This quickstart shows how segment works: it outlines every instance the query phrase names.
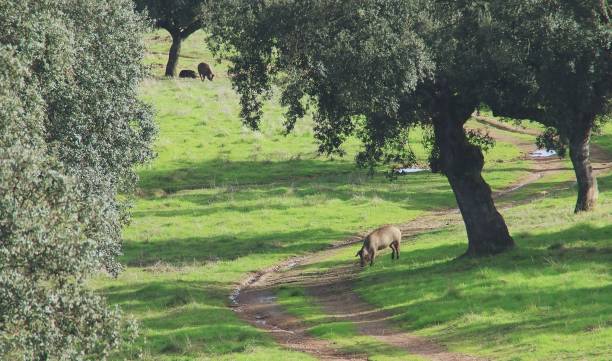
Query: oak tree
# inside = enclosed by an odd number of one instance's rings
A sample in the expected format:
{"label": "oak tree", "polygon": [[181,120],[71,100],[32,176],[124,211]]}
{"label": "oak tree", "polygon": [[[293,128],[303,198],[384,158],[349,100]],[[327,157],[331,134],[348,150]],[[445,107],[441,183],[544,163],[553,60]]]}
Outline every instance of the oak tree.
{"label": "oak tree", "polygon": [[592,132],[599,122],[607,120],[612,108],[612,28],[610,24],[609,14],[612,10],[605,0],[597,1],[536,1],[513,0],[501,2],[492,2],[487,10],[489,16],[496,20],[490,23],[489,45],[483,55],[487,54],[498,69],[488,88],[494,90],[486,100],[497,115],[534,120],[550,128],[540,139],[541,145],[563,151],[568,148],[578,184],[578,196],[575,208],[576,212],[591,210],[595,206],[597,198],[597,183],[590,161],[590,140]]}
{"label": "oak tree", "polygon": [[223,54],[234,64],[230,69],[234,86],[241,95],[242,116],[247,124],[256,129],[261,118],[261,104],[271,92],[273,80],[282,90],[282,102],[288,109],[286,127],[290,132],[296,120],[304,115],[308,104],[314,105],[315,135],[320,143],[320,152],[327,153],[341,151],[341,145],[351,133],[359,135],[364,143],[364,149],[356,159],[362,164],[393,160],[409,161],[412,157],[406,146],[406,131],[417,124],[433,128],[432,170],[445,174],[449,181],[464,219],[469,242],[467,255],[495,254],[512,248],[514,244],[503,218],[495,207],[490,188],[481,175],[485,160],[476,135],[465,131],[464,125],[480,101],[484,89],[480,85],[489,65],[481,57],[480,24],[483,20],[480,2],[396,0],[392,1],[363,0],[356,3],[338,0],[256,2],[235,0],[226,3],[211,28],[213,48],[217,53]]}
{"label": "oak tree", "polygon": [[153,20],[156,27],[164,29],[171,35],[172,41],[168,56],[165,72],[166,76],[174,77],[175,76],[183,40],[204,26],[204,7],[207,2],[206,0],[178,0],[174,1],[160,0],[135,0],[137,8],[139,11],[145,10],[148,17]]}

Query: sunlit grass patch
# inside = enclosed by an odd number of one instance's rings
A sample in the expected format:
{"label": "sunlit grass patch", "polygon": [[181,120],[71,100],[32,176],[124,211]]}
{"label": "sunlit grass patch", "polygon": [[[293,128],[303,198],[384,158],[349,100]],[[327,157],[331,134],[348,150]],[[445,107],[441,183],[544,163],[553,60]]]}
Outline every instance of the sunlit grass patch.
{"label": "sunlit grass patch", "polygon": [[604,125],[600,131],[593,136],[592,142],[598,146],[599,146],[608,152],[612,154],[612,123],[609,122]]}

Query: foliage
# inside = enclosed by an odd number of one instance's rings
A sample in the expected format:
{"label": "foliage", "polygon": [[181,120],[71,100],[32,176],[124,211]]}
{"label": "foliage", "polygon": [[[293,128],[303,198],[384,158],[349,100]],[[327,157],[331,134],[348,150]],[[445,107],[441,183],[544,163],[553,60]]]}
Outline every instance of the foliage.
{"label": "foliage", "polygon": [[482,56],[489,56],[499,69],[499,75],[490,82],[492,91],[485,101],[492,106],[494,112],[516,118],[530,118],[555,129],[562,142],[566,142],[586,124],[589,128],[595,126],[595,121],[610,113],[612,104],[611,94],[612,74],[612,35],[605,1],[532,1],[515,0],[500,2],[492,2],[486,13],[496,20],[486,27],[489,31],[489,46]]}
{"label": "foliage", "polygon": [[3,138],[0,152],[0,180],[2,197],[0,201],[1,236],[0,262],[0,355],[9,359],[39,360],[44,359],[64,359],[77,360],[96,355],[97,359],[105,359],[108,354],[133,336],[134,324],[124,321],[118,309],[108,308],[104,299],[92,293],[84,284],[86,277],[96,271],[100,256],[97,241],[86,235],[86,230],[103,215],[100,211],[104,205],[93,199],[83,204],[84,198],[73,179],[64,175],[60,165],[37,149],[22,145],[8,145]]}
{"label": "foliage", "polygon": [[[516,0],[502,3],[495,2],[487,9],[494,21],[489,27],[490,46],[483,55],[496,64],[500,74],[491,80],[493,90],[489,95],[494,99],[486,100],[495,112],[508,116],[533,119],[550,128],[540,139],[540,144],[558,148],[563,154],[567,144],[578,182],[578,194],[575,212],[593,210],[597,200],[597,182],[590,164],[590,140],[592,131],[597,125],[597,121],[606,119],[612,110],[612,34],[609,21],[607,1],[528,1]],[[515,26],[517,19],[524,19],[519,26]]]}
{"label": "foliage", "polygon": [[141,61],[144,50],[142,40],[144,27],[141,19],[133,11],[128,0],[116,0],[107,4],[93,1],[72,6],[66,5],[65,14],[72,22],[68,30],[72,34],[75,48],[71,66],[68,70],[71,76],[45,80],[53,83],[43,89],[47,110],[45,139],[52,152],[65,166],[69,173],[76,176],[82,193],[97,198],[100,204],[104,204],[101,217],[87,231],[89,236],[97,240],[106,270],[115,276],[121,269],[115,258],[120,254],[121,230],[128,220],[129,200],[119,201],[116,194],[130,195],[137,180],[133,169],[134,165],[144,163],[154,156],[149,144],[157,132],[149,106],[137,99],[139,82],[146,75]]}
{"label": "foliage", "polygon": [[502,217],[495,208],[490,189],[481,175],[485,163],[479,138],[465,132],[464,126],[480,102],[480,96],[488,90],[481,84],[492,67],[480,55],[484,45],[481,41],[482,6],[480,2],[465,2],[406,0],[381,1],[375,0],[360,1],[358,5],[340,0],[322,0],[304,3],[300,1],[260,2],[236,1],[229,12],[246,15],[221,17],[210,27],[215,49],[234,64],[230,71],[234,87],[241,94],[242,116],[246,125],[256,129],[260,118],[262,100],[270,95],[273,80],[280,84],[282,104],[288,107],[286,129],[290,131],[297,119],[304,114],[303,101],[314,103],[315,135],[320,144],[319,152],[327,154],[342,153],[341,146],[350,135],[357,133],[365,146],[357,158],[359,165],[372,167],[379,162],[393,162],[410,163],[414,161],[406,136],[408,128],[420,125],[432,125],[435,144],[430,161],[431,169],[446,175],[454,191],[467,227],[469,255],[496,254],[512,248],[514,244]]}
{"label": "foliage", "polygon": [[136,179],[132,167],[152,157],[149,143],[156,130],[148,107],[136,99],[138,82],[144,74],[140,63],[143,49],[139,37],[143,29],[142,22],[133,11],[131,1],[118,0],[102,3],[95,1],[49,1],[10,1],[0,3],[0,49],[2,94],[0,151],[1,177],[0,277],[2,293],[0,309],[0,354],[11,358],[36,359],[69,359],[104,358],[121,343],[127,325],[121,319],[119,311],[108,309],[102,299],[89,291],[84,284],[85,280],[102,267],[115,276],[121,269],[116,257],[120,254],[121,228],[127,221],[127,202],[117,200],[119,192],[129,192]]}
{"label": "foliage", "polygon": [[135,0],[137,10],[146,12],[148,16],[154,23],[156,27],[163,28],[172,34],[179,33],[182,38],[186,38],[194,32],[200,29],[204,24],[204,7],[208,0],[180,0],[171,2],[163,0]]}
{"label": "foliage", "polygon": [[399,125],[400,101],[403,95],[413,92],[418,83],[432,72],[433,64],[423,42],[414,31],[420,24],[420,18],[409,15],[413,9],[409,1],[380,2],[376,1],[364,1],[357,5],[341,1],[323,1],[301,2],[287,1],[265,4],[238,0],[228,12],[247,15],[237,17],[221,16],[211,25],[213,48],[220,54],[225,54],[234,65],[229,69],[235,89],[241,94],[241,115],[251,128],[257,129],[261,116],[262,101],[270,97],[273,79],[277,79],[282,89],[281,102],[288,108],[285,127],[289,132],[306,110],[303,99],[315,109],[315,136],[320,143],[319,151],[327,154],[342,153],[341,144],[358,128],[364,130],[358,133],[372,152],[362,155],[360,159],[380,158],[384,155],[379,152],[386,140],[390,150],[398,150],[398,157],[402,157],[405,133],[391,127],[374,126],[386,121]]}
{"label": "foliage", "polygon": [[560,136],[558,130],[551,127],[547,127],[543,133],[539,135],[536,139],[536,144],[539,149],[553,150],[557,152],[560,157],[564,157],[567,151],[567,143],[566,139]]}

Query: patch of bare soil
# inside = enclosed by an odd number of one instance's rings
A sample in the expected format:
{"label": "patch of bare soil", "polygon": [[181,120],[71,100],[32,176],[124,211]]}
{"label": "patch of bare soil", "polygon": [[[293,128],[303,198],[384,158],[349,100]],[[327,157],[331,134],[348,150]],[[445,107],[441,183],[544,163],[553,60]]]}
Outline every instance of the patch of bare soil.
{"label": "patch of bare soil", "polygon": [[270,282],[274,277],[284,273],[276,272],[263,274],[255,280],[236,297],[237,306],[236,310],[242,319],[268,332],[280,344],[295,351],[305,352],[321,360],[347,361],[352,360],[367,360],[367,356],[356,354],[343,353],[337,350],[328,341],[308,336],[307,328],[300,320],[285,313],[276,302],[275,291],[278,281]]}
{"label": "patch of bare soil", "polygon": [[483,359],[467,355],[450,352],[440,345],[423,337],[416,336],[398,329],[389,319],[392,315],[380,310],[373,309],[371,305],[361,300],[357,294],[352,291],[352,279],[346,276],[359,273],[359,265],[348,266],[335,268],[322,275],[317,275],[316,282],[306,287],[308,293],[316,299],[318,304],[322,306],[326,313],[333,319],[352,322],[362,334],[370,336],[384,343],[431,360],[450,361],[470,361]]}
{"label": "patch of bare soil", "polygon": [[[367,354],[351,354],[338,350],[331,342],[310,336],[307,331],[308,327],[300,320],[286,313],[276,301],[275,290],[282,285],[293,285],[304,287],[332,319],[353,322],[361,334],[373,337],[378,340],[429,360],[451,361],[480,360],[484,359],[458,353],[450,352],[443,346],[423,337],[399,330],[390,318],[391,314],[376,308],[360,299],[352,289],[354,278],[360,270],[357,264],[333,268],[325,272],[316,272],[305,270],[303,266],[316,263],[329,257],[342,248],[360,242],[366,231],[345,240],[339,241],[327,249],[307,255],[292,258],[275,266],[252,275],[237,288],[230,298],[237,313],[244,320],[268,332],[282,345],[290,349],[307,353],[321,360],[367,360]],[[536,181],[548,173],[569,170],[558,157],[542,158],[530,158],[529,153],[535,150],[535,145],[502,132],[493,132],[492,136],[499,140],[513,143],[521,149],[524,158],[532,160],[532,165],[527,176],[508,187],[494,194],[495,198],[501,199],[519,189]],[[423,233],[443,228],[462,221],[460,213],[454,208],[431,213],[399,226],[405,239]],[[592,154],[595,161],[594,168],[599,171],[611,168],[610,155],[594,147]],[[498,129],[509,130],[498,124],[490,125]],[[532,197],[524,202],[534,201]],[[484,119],[487,124],[490,120]]]}

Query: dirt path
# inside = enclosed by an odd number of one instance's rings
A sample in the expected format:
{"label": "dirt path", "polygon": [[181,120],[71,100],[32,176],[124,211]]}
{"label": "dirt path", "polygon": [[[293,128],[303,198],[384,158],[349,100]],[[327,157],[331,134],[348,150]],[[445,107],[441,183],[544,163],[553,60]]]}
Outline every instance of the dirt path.
{"label": "dirt path", "polygon": [[361,334],[370,336],[385,344],[391,345],[412,354],[420,356],[430,360],[455,361],[482,360],[481,358],[455,353],[448,352],[444,347],[424,338],[399,330],[393,323],[388,320],[392,315],[380,310],[375,309],[369,304],[360,299],[356,293],[352,291],[353,276],[359,273],[359,267],[355,264],[332,269],[328,272],[314,275],[311,285],[304,284],[309,295],[315,298],[317,302],[332,319],[352,322]]}
{"label": "dirt path", "polygon": [[256,326],[265,330],[273,336],[277,342],[293,350],[307,353],[321,360],[334,360],[338,361],[351,360],[367,360],[367,356],[356,354],[343,353],[334,349],[327,341],[309,336],[307,332],[307,327],[298,319],[284,312],[280,306],[276,303],[275,290],[279,283],[286,283],[277,278],[283,272],[270,272],[262,275],[240,293],[237,301],[238,305],[237,310],[241,318]]}
{"label": "dirt path", "polygon": [[[393,346],[428,360],[451,361],[484,360],[481,358],[450,352],[442,346],[428,339],[399,330],[389,319],[392,315],[378,309],[360,299],[352,289],[353,282],[359,271],[357,264],[333,268],[325,272],[310,272],[304,270],[304,266],[316,263],[331,256],[346,247],[360,241],[364,234],[358,234],[349,239],[337,242],[327,249],[304,256],[295,257],[251,276],[242,283],[230,297],[240,318],[270,333],[278,343],[290,349],[307,353],[321,360],[368,360],[367,354],[350,354],[340,351],[329,341],[312,337],[307,333],[308,327],[302,321],[286,313],[276,301],[275,292],[279,286],[288,284],[304,287],[308,295],[312,296],[331,319],[349,321],[355,325],[360,334],[372,337],[385,344]],[[532,142],[515,137],[503,132],[492,130],[492,135],[495,139],[515,144],[522,152],[522,158],[532,160],[532,166],[529,170],[529,174],[503,190],[496,192],[493,197],[501,201],[514,192],[536,181],[545,175],[570,169],[558,157],[546,158],[533,158],[528,155],[536,149]],[[461,216],[457,209],[449,209],[430,213],[399,226],[405,239],[420,234],[462,222]],[[594,168],[600,171],[611,168],[610,157],[601,150],[595,150]],[[506,202],[505,207],[517,206],[517,202]],[[494,127],[506,131],[510,130],[500,126],[488,124]],[[519,203],[531,202],[535,199],[531,197]],[[559,187],[569,187],[569,183]],[[488,123],[488,119],[480,119]]]}
{"label": "dirt path", "polygon": [[[483,116],[473,116],[477,121],[490,127],[514,133],[531,135],[532,136],[537,136],[541,133],[536,130],[522,127],[499,121],[494,118]],[[610,158],[610,154],[600,147],[592,143],[590,145],[590,157],[595,170],[605,170],[609,168],[612,161]]]}

